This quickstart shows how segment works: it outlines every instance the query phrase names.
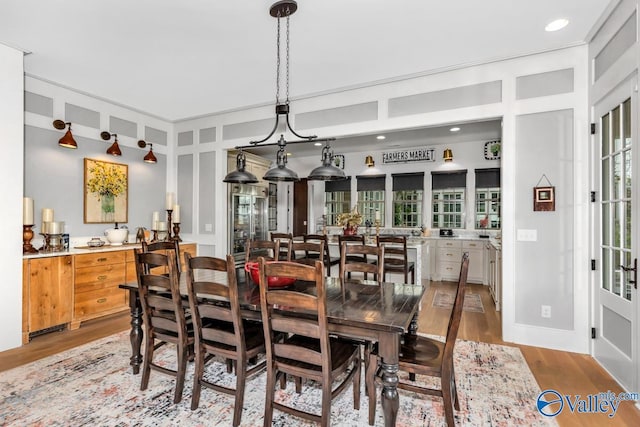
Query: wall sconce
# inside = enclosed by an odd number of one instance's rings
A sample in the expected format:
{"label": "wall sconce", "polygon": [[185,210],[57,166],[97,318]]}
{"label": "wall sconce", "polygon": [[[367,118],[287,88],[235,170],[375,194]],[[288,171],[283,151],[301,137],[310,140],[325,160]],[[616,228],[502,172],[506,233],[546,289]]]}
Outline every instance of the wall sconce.
{"label": "wall sconce", "polygon": [[118,146],[117,134],[112,134],[108,132],[104,131],[100,133],[100,135],[102,139],[106,141],[110,140],[111,136],[114,136],[114,143],[107,149],[106,153],[115,156],[121,156],[122,154],[119,145]]}
{"label": "wall sconce", "polygon": [[373,167],[375,166],[375,162],[371,155],[367,155],[369,156],[366,156],[365,163],[367,167]]}
{"label": "wall sconce", "polygon": [[68,129],[64,136],[59,140],[58,144],[62,147],[73,149],[77,149],[77,144],[72,135],[71,130],[71,122],[65,122],[61,120],[54,120],[53,123],[54,128],[61,130],[65,129],[68,124]]}
{"label": "wall sconce", "polygon": [[443,158],[445,162],[451,162],[453,159],[453,154],[451,149],[448,148],[444,150]]}
{"label": "wall sconce", "polygon": [[144,148],[148,145],[150,149],[147,155],[143,158],[144,162],[156,164],[154,163],[157,163],[157,159],[153,153],[152,148],[153,143],[147,143],[147,142],[143,140],[139,140],[137,144],[140,148]]}

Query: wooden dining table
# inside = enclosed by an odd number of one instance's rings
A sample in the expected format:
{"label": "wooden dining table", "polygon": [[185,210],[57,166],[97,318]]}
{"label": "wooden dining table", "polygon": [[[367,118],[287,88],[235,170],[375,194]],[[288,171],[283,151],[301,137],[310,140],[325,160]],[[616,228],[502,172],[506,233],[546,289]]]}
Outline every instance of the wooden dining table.
{"label": "wooden dining table", "polygon": [[[425,287],[418,285],[385,282],[379,287],[375,281],[351,280],[345,283],[344,290],[338,277],[326,277],[327,312],[329,333],[333,335],[378,343],[378,351],[381,358],[381,377],[382,383],[381,400],[386,426],[395,426],[399,404],[399,398],[397,390],[399,353],[401,337],[406,333],[415,334],[417,330],[417,316]],[[138,374],[142,363],[141,344],[143,339],[142,318],[142,311],[138,294],[138,284],[133,282],[119,285],[130,292],[131,329],[130,336],[132,351],[130,361],[134,374]],[[259,288],[249,279],[245,282],[238,283],[238,291],[243,318],[261,321]],[[309,293],[315,293],[315,283],[297,281],[290,287],[296,290]],[[186,274],[180,274],[180,293],[186,297]],[[206,272],[203,274],[215,274],[215,280],[225,281],[226,275]],[[215,303],[215,298],[209,295],[197,295],[203,298],[210,298]],[[207,277],[201,276],[195,280],[207,280]]]}

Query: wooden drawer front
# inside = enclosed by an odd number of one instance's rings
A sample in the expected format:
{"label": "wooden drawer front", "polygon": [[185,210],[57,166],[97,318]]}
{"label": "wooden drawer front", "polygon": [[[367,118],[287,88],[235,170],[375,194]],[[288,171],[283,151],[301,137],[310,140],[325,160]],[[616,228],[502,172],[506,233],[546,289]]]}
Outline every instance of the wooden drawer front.
{"label": "wooden drawer front", "polygon": [[102,288],[114,285],[118,285],[124,283],[125,279],[125,264],[118,264],[116,265],[110,265],[94,267],[76,268],[75,273],[75,292],[81,292]]}
{"label": "wooden drawer front", "polygon": [[84,318],[94,314],[115,309],[122,307],[126,307],[127,303],[126,298],[126,291],[115,286],[85,292],[79,292],[75,294],[74,314],[75,318]]}
{"label": "wooden drawer front", "polygon": [[437,257],[438,255],[438,263],[443,262],[461,262],[462,252],[460,248],[438,248]]}
{"label": "wooden drawer front", "polygon": [[459,240],[449,240],[441,239],[437,241],[437,247],[442,248],[461,248],[463,243]]}
{"label": "wooden drawer front", "polygon": [[125,250],[125,261],[128,262],[135,262],[135,249],[131,249],[129,250]]}
{"label": "wooden drawer front", "polygon": [[107,265],[123,263],[125,262],[125,251],[112,251],[110,252],[103,252],[92,254],[83,254],[75,256],[75,265],[76,269],[83,267],[90,267]]}
{"label": "wooden drawer front", "polygon": [[484,247],[484,242],[480,241],[463,241],[462,244],[462,248],[467,249],[483,249]]}

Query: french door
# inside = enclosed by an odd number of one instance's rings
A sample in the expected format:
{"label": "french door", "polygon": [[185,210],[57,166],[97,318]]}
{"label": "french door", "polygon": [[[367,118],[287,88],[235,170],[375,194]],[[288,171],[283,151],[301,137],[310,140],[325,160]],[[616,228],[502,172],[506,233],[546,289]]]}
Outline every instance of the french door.
{"label": "french door", "polygon": [[637,263],[640,222],[637,173],[638,169],[636,131],[637,103],[630,84],[624,84],[595,107],[597,122],[597,148],[594,152],[597,169],[600,173],[600,197],[594,239],[601,262],[598,276],[594,285],[594,322],[596,326],[596,338],[594,342],[594,356],[615,378],[628,391],[636,391],[638,386],[638,342]]}

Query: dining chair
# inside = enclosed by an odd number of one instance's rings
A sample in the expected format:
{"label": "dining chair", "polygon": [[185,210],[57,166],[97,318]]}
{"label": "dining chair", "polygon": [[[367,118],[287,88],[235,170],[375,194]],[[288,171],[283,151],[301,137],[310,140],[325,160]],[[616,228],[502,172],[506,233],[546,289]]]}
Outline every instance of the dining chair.
{"label": "dining chair", "polygon": [[292,241],[291,246],[291,261],[298,263],[309,265],[314,265],[316,261],[321,260],[325,250],[325,245],[324,241],[316,242]]}
{"label": "dining chair", "polygon": [[[189,349],[194,343],[193,329],[186,318],[179,287],[178,269],[175,256],[170,249],[168,254],[162,254],[154,252],[144,252],[140,249],[136,249],[136,268],[143,319],[145,342],[141,384],[141,390],[145,390],[148,385],[151,369],[177,378],[174,399],[174,403],[180,402],[183,392]],[[154,362],[155,351],[169,342],[177,347],[177,369],[173,370]],[[153,274],[150,270],[154,267],[166,267],[168,274]]]}
{"label": "dining chair", "polygon": [[[176,262],[178,269],[178,273],[180,274],[182,270],[180,259],[180,252],[179,241],[175,240],[171,241],[160,241],[149,243],[142,241],[142,252],[156,252],[164,254],[175,254]],[[166,268],[161,272],[165,274],[167,273]],[[160,269],[156,270],[152,270],[152,272],[159,271]]]}
{"label": "dining chair", "polygon": [[330,254],[327,235],[323,234],[303,234],[303,242],[324,242],[324,249],[325,251],[323,259],[322,259],[327,271],[326,275],[331,277],[331,267],[335,265],[339,265],[340,259],[339,257],[331,257]]}
{"label": "dining chair", "polygon": [[[365,235],[339,235],[338,237],[339,247],[342,247],[342,244],[345,243],[349,245],[365,245]],[[366,256],[356,255],[349,255],[346,261],[347,263],[354,262],[368,262]],[[342,262],[342,255],[341,260]],[[350,278],[350,272],[349,275]]]}
{"label": "dining chair", "polygon": [[279,253],[278,260],[290,260],[290,256],[288,251],[288,247],[286,243],[293,241],[293,237],[292,233],[288,233],[272,232],[271,235],[271,241],[280,240],[280,249]]}
{"label": "dining chair", "polygon": [[[360,400],[360,367],[361,363],[359,347],[351,342],[329,337],[328,329],[324,267],[321,261],[316,261],[313,266],[290,262],[267,263],[263,257],[259,259],[261,313],[266,344],[267,370],[267,382],[264,425],[271,426],[274,409],[317,422],[324,426],[330,426],[331,401],[352,382],[353,390],[354,408],[359,410]],[[274,401],[276,379],[279,374],[292,375],[296,380],[296,388],[299,388],[299,378],[312,379],[322,386],[322,407],[320,415]],[[269,290],[267,283],[267,276],[294,277],[303,281],[315,282],[315,294],[305,293],[294,290]],[[283,341],[277,342],[273,339],[277,333],[287,334]],[[332,385],[339,377],[343,379],[332,392]],[[311,316],[299,316],[301,311],[311,314]]]}
{"label": "dining chair", "polygon": [[[350,278],[352,273],[362,273],[365,280],[367,279],[369,273],[373,274],[374,279],[380,284],[383,280],[385,266],[383,262],[385,250],[384,246],[373,246],[361,244],[348,244],[344,241],[340,247],[340,259],[339,276],[341,285],[344,290],[344,282]],[[370,257],[375,262],[369,262]]]}
{"label": "dining chair", "polygon": [[[462,315],[469,262],[468,253],[464,253],[454,303],[449,320],[445,342],[422,336],[410,334],[406,334],[400,350],[399,361],[399,369],[413,375],[417,374],[440,378],[440,389],[419,386],[411,381],[401,380],[398,384],[398,388],[418,393],[438,396],[443,398],[446,423],[450,427],[455,425],[453,408],[460,409],[456,385],[453,360],[455,343]],[[369,394],[369,424],[373,425],[375,416],[376,404],[375,381],[378,369],[378,357],[375,350],[371,352],[365,378],[367,389],[375,392]]]}
{"label": "dining chair", "polygon": [[[198,409],[202,386],[235,396],[234,406],[233,427],[238,426],[241,422],[246,378],[265,368],[265,362],[249,367],[250,360],[265,352],[264,337],[260,323],[244,322],[241,318],[234,256],[229,255],[224,259],[203,256],[193,257],[185,252],[185,266],[187,290],[191,314],[193,319],[195,343],[195,365],[191,409]],[[236,382],[235,389],[215,383],[213,378],[204,378],[205,365],[210,361],[218,361],[212,356],[218,356],[228,361],[233,359],[236,370]]]}
{"label": "dining chair", "polygon": [[246,245],[245,262],[256,261],[260,257],[264,257],[268,260],[275,260],[277,256],[280,252],[280,241],[278,240],[273,241],[269,240],[252,240],[248,239]]}
{"label": "dining chair", "polygon": [[[415,262],[408,262],[406,236],[377,236],[377,246],[385,246],[385,255],[384,259],[385,269],[385,275],[388,273],[399,273],[404,275],[404,283],[408,283],[415,284]],[[408,273],[411,272],[411,282],[408,282]]]}

